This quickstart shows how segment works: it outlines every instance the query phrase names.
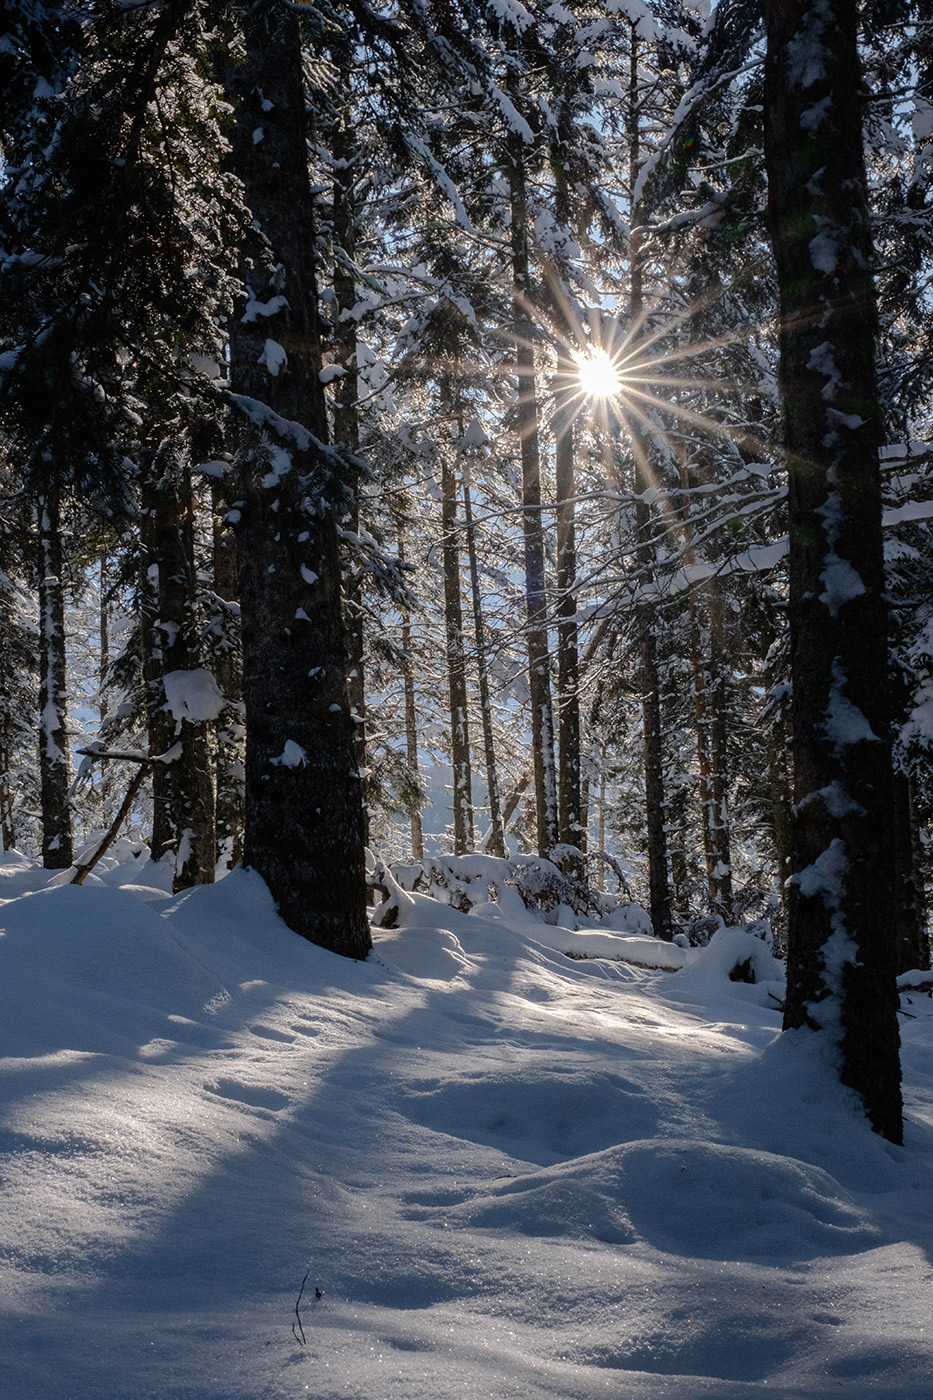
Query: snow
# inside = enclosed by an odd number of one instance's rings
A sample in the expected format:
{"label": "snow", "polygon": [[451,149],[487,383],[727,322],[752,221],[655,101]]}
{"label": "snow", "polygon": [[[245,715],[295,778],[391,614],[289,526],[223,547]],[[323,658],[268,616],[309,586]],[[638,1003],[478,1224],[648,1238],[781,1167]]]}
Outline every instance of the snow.
{"label": "snow", "polygon": [[843,748],[863,741],[876,742],[877,738],[862,710],[852,702],[845,693],[846,678],[837,659],[833,666],[829,702],[826,713],[825,726],[827,735],[839,751]]}
{"label": "snow", "polygon": [[835,618],[843,604],[865,594],[867,590],[861,577],[848,561],[839,557],[833,550],[826,555],[821,581],[825,584],[825,591],[819,595],[819,600],[827,606],[831,616]]}
{"label": "snow", "polygon": [[246,307],[240,321],[244,323],[253,323],[259,316],[268,317],[276,315],[281,311],[289,306],[287,298],[282,295],[277,295],[266,301],[262,302],[251,296],[247,301]]}
{"label": "snow", "polygon": [[[403,929],[375,932],[376,949],[362,965],[322,952],[283,928],[263,882],[248,872],[169,898],[161,866],[106,858],[85,887],[45,888],[47,873],[13,851],[0,858],[0,977],[6,1003],[0,1033],[4,1189],[0,1393],[14,1400],[335,1400],[434,1400],[449,1393],[461,1400],[754,1400],[929,1396],[929,1261],[933,1253],[933,1000],[913,983],[903,1033],[908,1122],[904,1149],[871,1134],[850,1091],[839,1088],[812,1032],[778,1035],[779,966],[748,932],[722,929],[678,971],[650,971],[605,958],[570,959],[550,941],[599,934],[457,911],[414,895]],[[761,980],[731,983],[728,971],[749,956]]]}
{"label": "snow", "polygon": [[165,708],[176,722],[176,733],[182,719],[194,724],[214,721],[221,715],[227,703],[212,674],[204,669],[178,670],[166,674],[163,679],[166,701]]}
{"label": "snow", "polygon": [[281,369],[287,362],[287,354],[283,346],[278,342],[272,339],[265,339],[263,350],[258,359],[258,363],[265,366],[271,376],[277,377]]}
{"label": "snow", "polygon": [[292,768],[305,766],[308,756],[306,750],[294,740],[286,740],[282,754],[269,760],[272,765]]}

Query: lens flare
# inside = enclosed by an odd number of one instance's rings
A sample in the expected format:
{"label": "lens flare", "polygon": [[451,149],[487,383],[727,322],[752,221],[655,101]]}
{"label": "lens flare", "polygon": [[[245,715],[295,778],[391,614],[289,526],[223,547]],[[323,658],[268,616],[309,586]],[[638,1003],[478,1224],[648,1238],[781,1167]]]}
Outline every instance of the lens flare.
{"label": "lens flare", "polygon": [[587,398],[608,398],[618,394],[621,382],[619,374],[610,356],[603,349],[596,349],[583,356],[577,358],[577,372],[581,391]]}

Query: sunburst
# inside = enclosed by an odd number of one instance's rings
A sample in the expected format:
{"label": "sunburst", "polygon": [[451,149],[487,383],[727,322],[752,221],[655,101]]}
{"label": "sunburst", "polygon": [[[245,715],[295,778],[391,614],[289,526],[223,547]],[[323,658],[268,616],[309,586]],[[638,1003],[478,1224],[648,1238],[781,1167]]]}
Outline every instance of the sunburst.
{"label": "sunburst", "polygon": [[579,384],[579,390],[587,399],[606,399],[617,395],[621,388],[621,378],[615,362],[605,350],[599,348],[583,354],[576,354],[575,359]]}

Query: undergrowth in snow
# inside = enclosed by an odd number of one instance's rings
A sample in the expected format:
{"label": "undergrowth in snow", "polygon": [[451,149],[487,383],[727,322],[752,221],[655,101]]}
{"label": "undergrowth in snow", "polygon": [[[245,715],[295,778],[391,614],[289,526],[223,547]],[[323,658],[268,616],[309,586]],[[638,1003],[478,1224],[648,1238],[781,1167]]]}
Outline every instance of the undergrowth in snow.
{"label": "undergrowth in snow", "polygon": [[[399,888],[397,928],[380,930],[366,964],[346,962],[309,945],[281,925],[262,881],[246,871],[173,899],[161,867],[141,864],[125,845],[84,888],[60,884],[14,852],[0,858],[0,1056],[2,1207],[0,1394],[7,1400],[390,1400],[545,1400],[750,1400],[756,1397],[928,1400],[933,1269],[933,1005],[924,979],[904,980],[905,1148],[895,1148],[870,1133],[856,1101],[836,1084],[812,1034],[780,1035],[781,965],[747,932],[720,929],[705,949],[663,946],[621,917],[590,928],[542,922],[517,902],[478,901],[467,912]],[[753,982],[729,980],[744,965]]]}

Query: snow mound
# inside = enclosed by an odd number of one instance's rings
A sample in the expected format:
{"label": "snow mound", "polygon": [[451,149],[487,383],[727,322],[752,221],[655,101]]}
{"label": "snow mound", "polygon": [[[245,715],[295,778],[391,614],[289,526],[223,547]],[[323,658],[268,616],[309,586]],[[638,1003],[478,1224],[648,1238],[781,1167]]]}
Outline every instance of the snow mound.
{"label": "snow mound", "polygon": [[99,886],[89,888],[69,885],[30,894],[3,907],[0,943],[0,982],[8,989],[3,1042],[7,1054],[27,1055],[61,1050],[63,1027],[67,1027],[69,1050],[117,1053],[134,1050],[145,1040],[166,1032],[169,1013],[200,1017],[209,1002],[224,992],[219,980],[178,942],[168,924],[132,894]]}
{"label": "snow mound", "polygon": [[799,1161],[752,1149],[682,1140],[652,1138],[625,1144],[508,1181],[462,1205],[442,1210],[443,1218],[469,1226],[528,1235],[591,1239],[610,1244],[632,1244],[639,1239],[664,1253],[697,1258],[763,1260],[771,1263],[848,1254],[876,1247],[882,1234],[827,1172]]}
{"label": "snow mound", "polygon": [[618,1149],[624,1160],[624,1200],[637,1234],[659,1249],[694,1257],[777,1261],[823,1257],[871,1249],[882,1237],[867,1215],[855,1205],[833,1176],[811,1164],[750,1148],[671,1139],[642,1142]]}
{"label": "snow mound", "polygon": [[774,958],[763,941],[742,928],[720,928],[712,937],[708,945],[694,953],[691,963],[677,978],[678,986],[696,988],[725,980],[759,983],[783,983],[785,974],[784,966]]}

